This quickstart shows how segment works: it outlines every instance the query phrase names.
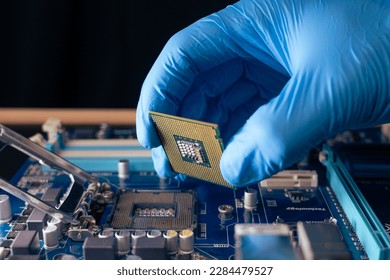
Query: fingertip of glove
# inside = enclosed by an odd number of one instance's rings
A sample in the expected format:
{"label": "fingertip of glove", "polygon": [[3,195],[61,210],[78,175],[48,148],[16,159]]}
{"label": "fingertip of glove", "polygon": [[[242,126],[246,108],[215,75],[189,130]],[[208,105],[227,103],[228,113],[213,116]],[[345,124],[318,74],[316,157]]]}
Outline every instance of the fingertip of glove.
{"label": "fingertip of glove", "polygon": [[173,171],[171,167],[168,159],[162,146],[158,146],[160,147],[154,148],[152,149],[152,153],[154,168],[156,171],[159,177],[165,178],[169,178],[173,177],[177,175],[177,173]]}
{"label": "fingertip of glove", "polygon": [[222,155],[220,162],[220,170],[225,180],[230,184],[236,187],[242,187],[257,183],[263,179],[269,177],[270,170],[267,164],[263,162],[261,155],[259,151],[253,148],[252,149],[246,145],[242,143],[236,143],[232,142],[227,147]]}
{"label": "fingertip of glove", "polygon": [[230,184],[236,187],[244,186],[248,183],[248,179],[246,178],[245,177],[244,172],[242,172],[242,159],[241,159],[234,153],[230,153],[229,151],[225,151],[222,156],[221,158],[220,165],[220,170],[224,179]]}

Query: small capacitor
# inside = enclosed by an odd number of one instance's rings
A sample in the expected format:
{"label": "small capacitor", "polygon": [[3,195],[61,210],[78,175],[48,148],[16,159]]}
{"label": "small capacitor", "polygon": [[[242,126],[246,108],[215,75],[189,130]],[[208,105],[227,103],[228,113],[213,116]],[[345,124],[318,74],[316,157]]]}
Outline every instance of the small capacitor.
{"label": "small capacitor", "polygon": [[3,224],[9,222],[12,218],[11,206],[9,196],[7,195],[0,195],[0,224]]}
{"label": "small capacitor", "polygon": [[248,210],[252,210],[256,208],[257,202],[257,190],[249,188],[250,189],[245,190],[244,195],[244,208]]}
{"label": "small capacitor", "polygon": [[98,235],[99,238],[103,238],[112,237],[114,236],[114,233],[112,229],[110,227],[109,229],[105,229],[101,231]]}
{"label": "small capacitor", "polygon": [[121,179],[125,179],[129,177],[130,175],[130,163],[128,159],[122,159],[118,161],[118,177]]}
{"label": "small capacitor", "polygon": [[178,246],[178,235],[177,231],[171,230],[167,230],[163,235],[166,240],[166,246],[168,254],[173,254],[177,252]]}
{"label": "small capacitor", "polygon": [[126,260],[142,260],[142,258],[140,256],[136,255],[128,255],[126,258]]}
{"label": "small capacitor", "polygon": [[152,230],[148,232],[147,233],[147,237],[149,238],[153,238],[160,237],[162,234],[163,233],[159,230]]}
{"label": "small capacitor", "polygon": [[194,250],[194,235],[192,230],[187,230],[189,229],[180,231],[179,235],[180,251],[184,253],[192,253]]}
{"label": "small capacitor", "polygon": [[61,239],[63,235],[63,234],[62,230],[63,232],[64,224],[58,219],[53,217],[53,218],[50,219],[47,223],[48,226],[52,225],[56,226],[56,230],[58,237],[58,239]]}
{"label": "small capacitor", "polygon": [[45,227],[44,227],[42,231],[43,235],[44,248],[47,249],[52,249],[58,247],[59,243],[58,238],[57,226],[53,225],[49,225]]}
{"label": "small capacitor", "polygon": [[224,220],[231,219],[233,217],[233,213],[234,209],[231,205],[225,204],[218,206],[219,218]]}
{"label": "small capacitor", "polygon": [[128,231],[123,230],[115,233],[115,236],[117,240],[117,244],[118,254],[120,255],[124,255],[130,252],[130,232]]}
{"label": "small capacitor", "polygon": [[55,260],[77,260],[77,259],[74,255],[66,254],[59,254],[55,256],[54,259]]}
{"label": "small capacitor", "polygon": [[146,236],[146,232],[142,230],[136,230],[135,232],[131,233],[132,245],[132,253],[134,254],[136,247],[136,240],[142,237],[145,237]]}

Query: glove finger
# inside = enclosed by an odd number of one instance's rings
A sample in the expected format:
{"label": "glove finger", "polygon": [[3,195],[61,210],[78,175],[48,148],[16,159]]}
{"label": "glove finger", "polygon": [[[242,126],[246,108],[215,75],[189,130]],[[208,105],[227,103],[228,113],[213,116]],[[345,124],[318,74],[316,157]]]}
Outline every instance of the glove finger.
{"label": "glove finger", "polygon": [[181,116],[193,119],[204,119],[205,114],[210,110],[208,102],[213,98],[220,98],[221,95],[236,83],[239,82],[244,73],[244,63],[239,59],[233,59],[197,76],[193,84],[188,90],[179,107],[177,114]]}
{"label": "glove finger", "polygon": [[154,166],[155,169],[158,175],[159,176],[163,178],[168,178],[173,177],[177,175],[177,173],[172,170],[171,166],[164,150],[162,146],[158,146],[160,147],[154,148],[152,150],[152,155]]}
{"label": "glove finger", "polygon": [[[231,43],[221,28],[212,21],[203,20],[196,23],[176,34],[169,40],[154,64],[147,76],[142,87],[139,101],[137,109],[137,131],[138,139],[142,145],[149,148],[158,146],[160,143],[149,116],[149,111],[156,111],[171,114],[176,114],[182,100],[193,83],[198,74],[233,59],[237,56],[232,50]],[[207,33],[202,31],[207,30]]]}
{"label": "glove finger", "polygon": [[[258,30],[254,29],[250,19],[234,5],[200,20],[174,35],[167,43],[148,74],[143,85],[137,109],[137,132],[140,143],[148,148],[160,145],[157,134],[149,117],[150,110],[171,114],[176,114],[181,106],[181,102],[195,82],[198,75],[237,58],[247,61],[261,60],[269,67],[287,76],[286,71],[270,52],[265,41],[267,38],[259,36]],[[215,83],[218,87],[224,87],[224,81],[230,84],[236,70],[230,68],[232,72],[231,76],[226,75],[223,82]]]}

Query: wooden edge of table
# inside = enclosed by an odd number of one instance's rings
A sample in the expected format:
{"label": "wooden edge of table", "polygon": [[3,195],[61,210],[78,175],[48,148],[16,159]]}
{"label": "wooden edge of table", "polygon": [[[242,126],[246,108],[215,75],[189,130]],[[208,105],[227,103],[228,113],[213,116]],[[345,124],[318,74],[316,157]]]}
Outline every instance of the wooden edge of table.
{"label": "wooden edge of table", "polygon": [[63,124],[80,125],[98,124],[103,123],[121,125],[135,125],[135,109],[105,109],[101,108],[85,109],[75,109],[71,108],[67,109],[45,108],[0,108],[0,123],[6,125],[41,125],[49,118],[59,118]]}

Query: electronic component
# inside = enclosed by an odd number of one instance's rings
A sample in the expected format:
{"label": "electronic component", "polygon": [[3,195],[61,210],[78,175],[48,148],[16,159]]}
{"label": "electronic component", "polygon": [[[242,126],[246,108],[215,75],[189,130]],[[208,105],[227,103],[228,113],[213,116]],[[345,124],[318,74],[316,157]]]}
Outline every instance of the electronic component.
{"label": "electronic component", "polygon": [[24,231],[27,227],[27,225],[25,224],[19,224],[17,223],[12,226],[12,231]]}
{"label": "electronic component", "polygon": [[219,217],[220,219],[227,220],[232,218],[233,217],[233,213],[234,209],[233,206],[227,204],[223,204],[218,207]]}
{"label": "electronic component", "polygon": [[109,237],[100,238],[98,237],[87,237],[83,244],[83,254],[85,260],[112,260],[116,259],[117,245],[115,237],[111,236]]}
{"label": "electronic component", "polygon": [[128,159],[122,159],[118,161],[118,177],[122,179],[125,179],[129,177],[130,171],[130,163]]}
{"label": "electronic component", "polygon": [[167,259],[167,255],[166,244],[165,238],[161,236],[153,238],[149,238],[145,236],[137,238],[137,239],[133,240],[135,241],[133,250],[135,250],[133,254],[139,256],[141,259],[146,260],[163,260]]}
{"label": "electronic component", "polygon": [[309,260],[328,260],[347,259],[351,259],[351,255],[342,239],[341,235],[338,229],[334,224],[326,223],[310,223],[298,222],[297,225],[298,242],[302,252],[303,258]]}
{"label": "electronic component", "polygon": [[0,246],[0,260],[5,260],[3,259],[7,258],[10,253],[10,250]]}
{"label": "electronic component", "polygon": [[162,144],[166,153],[173,170],[176,172],[184,174],[213,183],[228,187],[233,187],[224,180],[220,171],[219,164],[223,149],[222,139],[220,137],[218,126],[215,124],[188,119],[155,112],[149,112],[154,123]]}
{"label": "electronic component", "polygon": [[173,192],[169,191],[161,192],[126,192],[120,194],[116,208],[113,214],[111,225],[114,229],[145,229],[167,230],[169,229],[180,230],[188,228],[194,228],[196,225],[196,216],[194,212],[196,199],[193,191],[179,191]]}
{"label": "electronic component", "polygon": [[135,254],[135,252],[137,244],[136,240],[143,237],[146,237],[146,232],[142,230],[137,230],[131,233],[132,245],[132,253]]}
{"label": "electronic component", "polygon": [[248,188],[244,193],[244,208],[248,210],[252,210],[256,208],[257,206],[257,194],[258,194],[257,190],[250,188]]}
{"label": "electronic component", "polygon": [[7,239],[11,239],[12,240],[16,238],[19,232],[14,231],[10,231],[10,233],[9,231],[6,237]]}
{"label": "electronic component", "polygon": [[58,240],[62,238],[63,233],[62,233],[64,228],[64,224],[59,220],[55,218],[52,218],[48,220],[47,223],[48,226],[55,226],[55,230],[57,234],[57,238]]}
{"label": "electronic component", "polygon": [[177,231],[171,230],[167,230],[163,235],[166,240],[166,246],[168,254],[174,254],[177,252],[178,246],[178,235]]}
{"label": "electronic component", "polygon": [[41,200],[55,207],[56,206],[58,205],[60,197],[61,197],[62,193],[62,192],[61,188],[48,188],[43,195],[42,194]]}
{"label": "electronic component", "polygon": [[66,254],[58,254],[53,258],[56,260],[75,260],[77,259],[74,255]]}
{"label": "electronic component", "polygon": [[7,259],[10,260],[39,260],[40,256],[37,254],[32,254],[34,255],[28,254],[30,255],[12,255]]}
{"label": "electronic component", "polygon": [[192,230],[187,229],[185,230],[180,231],[179,236],[180,252],[184,254],[189,254],[193,252],[194,250],[194,234]]}
{"label": "electronic component", "polygon": [[18,233],[10,247],[12,255],[31,255],[38,254],[40,250],[38,232],[34,230],[28,230],[26,231],[22,231],[18,232]]}
{"label": "electronic component", "polygon": [[162,236],[162,232],[159,230],[152,230],[147,232],[147,237],[150,238],[154,238]]}
{"label": "electronic component", "polygon": [[[383,187],[380,182],[389,177],[388,158],[390,150],[390,145],[383,145],[380,147],[377,145],[370,146],[364,145],[342,145],[331,148],[330,146],[325,145],[322,152],[324,156],[322,163],[326,166],[328,180],[332,184],[333,190],[339,200],[352,224],[357,225],[355,229],[357,235],[367,254],[370,259],[390,259],[390,244],[389,231],[385,224],[380,222],[379,217],[387,213],[378,212],[380,216],[375,215],[373,208],[378,207],[378,203],[371,201],[371,206],[368,202],[368,199],[372,200],[372,194],[366,198],[363,193],[364,189],[368,187],[372,191],[377,191],[381,189],[386,192],[376,193],[382,201],[379,202],[380,207],[387,207],[388,195],[381,198],[384,194],[388,194],[387,187],[387,182]],[[364,185],[364,181],[370,181],[370,177],[373,184]],[[359,186],[352,176],[358,177]]]}
{"label": "electronic component", "polygon": [[34,209],[31,214],[27,219],[26,224],[27,222],[27,227],[29,230],[33,230],[37,231],[39,235],[39,239],[43,239],[43,235],[42,231],[46,224],[48,218],[46,214],[46,213],[43,212],[37,209]]}
{"label": "electronic component", "polygon": [[257,259],[268,260],[280,260],[297,259],[296,254],[292,244],[292,233],[288,225],[284,224],[236,224],[234,229],[235,233],[236,248],[235,253],[235,259],[243,260],[253,260]]}
{"label": "electronic component", "polygon": [[9,197],[8,195],[0,195],[0,224],[3,224],[8,222],[12,219],[12,215],[10,202]]}
{"label": "electronic component", "polygon": [[44,227],[42,231],[43,235],[44,248],[47,249],[52,249],[58,247],[59,243],[58,241],[58,237],[57,226],[53,225],[49,225],[45,227]]}
{"label": "electronic component", "polygon": [[278,173],[274,175],[270,178],[260,181],[260,186],[270,189],[290,188],[294,187],[295,188],[299,188],[318,187],[318,175],[316,171],[312,170],[286,170]]}
{"label": "electronic component", "polygon": [[122,230],[115,233],[115,237],[117,240],[118,255],[124,255],[130,252],[130,232],[128,231]]}

